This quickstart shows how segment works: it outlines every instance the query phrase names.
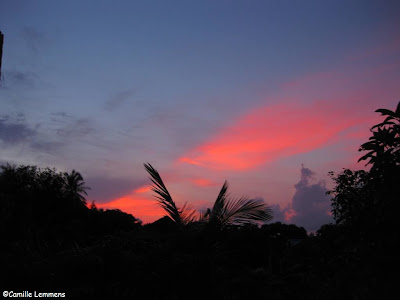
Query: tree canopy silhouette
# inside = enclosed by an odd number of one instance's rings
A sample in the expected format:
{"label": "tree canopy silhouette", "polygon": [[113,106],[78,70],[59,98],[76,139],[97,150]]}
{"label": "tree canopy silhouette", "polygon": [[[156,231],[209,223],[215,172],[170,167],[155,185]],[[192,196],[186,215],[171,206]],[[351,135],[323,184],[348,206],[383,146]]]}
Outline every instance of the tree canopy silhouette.
{"label": "tree canopy silhouette", "polygon": [[370,172],[362,170],[354,171],[346,169],[336,177],[331,171],[330,173],[336,184],[333,190],[327,192],[333,196],[332,201],[332,212],[337,224],[347,226],[358,232],[382,232],[383,228],[387,228],[384,231],[388,233],[399,225],[398,217],[400,193],[399,194],[400,170],[400,101],[395,111],[387,109],[379,109],[375,111],[386,117],[384,121],[376,125],[371,128],[372,135],[367,142],[360,146],[359,151],[369,151],[358,160],[367,160],[367,165],[371,164]]}
{"label": "tree canopy silhouette", "polygon": [[394,112],[388,109],[379,109],[375,111],[378,112],[383,116],[387,116],[383,122],[376,125],[371,128],[372,135],[369,139],[369,141],[360,146],[359,151],[370,151],[359,159],[358,161],[367,160],[367,165],[372,163],[371,172],[383,172],[389,168],[398,167],[400,164],[400,100],[396,109]]}
{"label": "tree canopy silhouette", "polygon": [[141,221],[128,214],[118,210],[98,210],[93,202],[89,210],[84,197],[88,189],[81,174],[74,170],[70,174],[58,172],[54,169],[46,168],[42,169],[35,166],[13,165],[8,164],[0,167],[0,233],[12,239],[19,238],[24,235],[26,239],[32,238],[32,232],[44,239],[52,236],[59,240],[67,240],[66,234],[73,240],[80,235],[102,234],[112,232],[135,229],[141,226]]}
{"label": "tree canopy silhouette", "polygon": [[65,182],[65,191],[71,198],[75,200],[80,201],[84,204],[86,204],[86,200],[84,196],[81,194],[87,195],[86,189],[87,190],[91,189],[90,188],[86,186],[82,176],[78,171],[72,170],[71,173],[66,173],[68,172],[63,173],[63,177]]}

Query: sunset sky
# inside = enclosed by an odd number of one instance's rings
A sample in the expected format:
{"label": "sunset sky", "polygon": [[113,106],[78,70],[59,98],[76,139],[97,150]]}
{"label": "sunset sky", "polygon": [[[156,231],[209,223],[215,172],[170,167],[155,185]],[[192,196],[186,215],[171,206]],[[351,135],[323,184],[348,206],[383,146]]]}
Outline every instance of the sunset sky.
{"label": "sunset sky", "polygon": [[276,221],[294,223],[311,231],[332,220],[329,199],[324,192],[333,186],[327,172],[363,168],[358,147],[370,137],[369,128],[381,120],[375,110],[379,108],[395,109],[400,96],[400,1],[136,1],[24,1],[0,0],[0,30],[4,35],[2,78],[0,89],[0,163],[36,165],[69,172],[73,169],[80,171],[90,189],[87,199],[104,208],[118,208],[148,223],[163,216],[149,189],[149,179],[142,163],[149,162],[159,171],[175,201],[180,205],[187,202],[200,211],[213,204],[224,181],[228,179],[232,195],[262,198],[273,207]]}

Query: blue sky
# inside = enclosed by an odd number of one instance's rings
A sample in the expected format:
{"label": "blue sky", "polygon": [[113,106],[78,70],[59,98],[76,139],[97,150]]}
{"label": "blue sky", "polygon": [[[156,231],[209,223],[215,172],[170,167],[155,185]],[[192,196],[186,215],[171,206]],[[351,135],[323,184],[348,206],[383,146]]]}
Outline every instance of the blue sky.
{"label": "blue sky", "polygon": [[[102,206],[120,208],[148,222],[163,216],[149,192],[141,189],[149,183],[142,163],[149,162],[159,170],[178,203],[190,202],[197,210],[211,205],[226,178],[231,184],[232,193],[262,198],[277,209],[276,220],[286,218],[312,230],[319,224],[306,223],[320,213],[321,223],[330,221],[328,200],[322,193],[329,186],[328,170],[340,171],[343,167],[362,168],[355,163],[360,156],[356,149],[369,137],[368,129],[380,119],[374,111],[379,107],[394,108],[399,100],[400,4],[396,1],[13,1],[3,0],[0,4],[0,29],[5,35],[0,93],[0,162],[56,167],[61,171],[79,170],[92,190],[87,198]],[[302,208],[319,207],[311,212]]]}

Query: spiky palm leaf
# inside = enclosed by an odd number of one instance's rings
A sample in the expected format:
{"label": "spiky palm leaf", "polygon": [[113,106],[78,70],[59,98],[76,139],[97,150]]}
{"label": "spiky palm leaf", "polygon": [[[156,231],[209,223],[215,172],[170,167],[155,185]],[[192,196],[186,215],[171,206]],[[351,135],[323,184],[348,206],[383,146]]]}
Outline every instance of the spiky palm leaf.
{"label": "spiky palm leaf", "polygon": [[258,221],[268,221],[272,219],[272,211],[262,199],[251,199],[247,197],[233,198],[228,198],[228,183],[225,181],[211,211],[209,223],[220,228],[229,225],[240,225],[248,223],[254,223]]}
{"label": "spiky palm leaf", "polygon": [[179,209],[179,210],[182,221],[183,224],[185,225],[195,221],[195,215],[196,211],[191,206],[186,203]]}
{"label": "spiky palm leaf", "polygon": [[205,223],[209,221],[211,213],[211,209],[209,208],[205,209],[207,210],[201,211],[199,213],[198,221],[202,223]]}
{"label": "spiky palm leaf", "polygon": [[144,167],[149,174],[150,178],[153,184],[152,186],[152,190],[159,195],[154,197],[156,197],[158,202],[165,210],[170,218],[178,225],[185,225],[189,223],[194,220],[194,216],[195,212],[185,203],[183,207],[179,209],[176,205],[161,178],[157,170],[149,163],[144,163]]}
{"label": "spiky palm leaf", "polygon": [[73,197],[82,201],[82,203],[86,204],[86,200],[84,196],[81,194],[87,195],[87,194],[86,190],[90,190],[90,188],[86,186],[82,176],[78,171],[72,170],[72,171],[69,175],[66,171],[64,174],[64,179],[66,186],[66,192]]}
{"label": "spiky palm leaf", "polygon": [[224,212],[224,208],[227,198],[228,194],[227,193],[228,189],[228,185],[227,181],[225,181],[221,189],[217,198],[211,211],[209,211],[209,222],[218,226],[221,225],[221,221],[223,218]]}

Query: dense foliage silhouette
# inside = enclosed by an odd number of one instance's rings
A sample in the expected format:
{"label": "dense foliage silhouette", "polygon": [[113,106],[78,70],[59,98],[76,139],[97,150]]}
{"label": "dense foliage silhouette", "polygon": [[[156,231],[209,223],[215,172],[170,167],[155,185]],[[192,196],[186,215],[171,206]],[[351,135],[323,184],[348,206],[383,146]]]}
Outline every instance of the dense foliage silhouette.
{"label": "dense foliage silhouette", "polygon": [[397,214],[399,207],[400,194],[398,185],[400,181],[400,101],[395,111],[384,109],[379,109],[375,112],[379,112],[384,116],[388,116],[383,122],[376,125],[371,128],[372,135],[367,142],[360,146],[359,151],[368,151],[368,153],[362,156],[359,161],[367,160],[367,165],[371,164],[370,172],[362,170],[354,171],[346,169],[336,177],[331,171],[331,175],[336,184],[335,188],[329,192],[333,197],[332,201],[333,213],[337,224],[356,230],[360,233],[370,235],[374,232],[381,236],[391,232],[392,229],[397,230],[399,224]]}
{"label": "dense foliage silhouette", "polygon": [[139,219],[122,211],[98,209],[93,201],[88,207],[85,198],[88,189],[80,172],[62,173],[50,168],[41,169],[35,166],[3,165],[0,172],[0,273],[2,290],[57,292],[65,292],[68,299],[97,298],[130,299],[266,299],[390,299],[397,291],[399,208],[400,158],[399,104],[395,112],[385,109],[376,110],[387,118],[372,128],[372,136],[359,150],[369,152],[360,158],[372,166],[369,171],[344,169],[339,175],[331,174],[336,186],[329,192],[332,197],[332,210],[336,224],[325,224],[314,234],[307,234],[306,230],[293,224],[266,223],[260,227],[259,221],[271,221],[271,215],[266,204],[246,198],[232,198],[227,195],[228,185],[224,184],[213,206],[198,217],[190,207],[176,205],[157,171],[149,164],[145,164],[159,203],[166,211],[166,216],[150,224],[142,225]]}

